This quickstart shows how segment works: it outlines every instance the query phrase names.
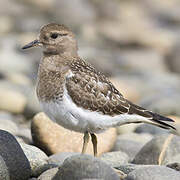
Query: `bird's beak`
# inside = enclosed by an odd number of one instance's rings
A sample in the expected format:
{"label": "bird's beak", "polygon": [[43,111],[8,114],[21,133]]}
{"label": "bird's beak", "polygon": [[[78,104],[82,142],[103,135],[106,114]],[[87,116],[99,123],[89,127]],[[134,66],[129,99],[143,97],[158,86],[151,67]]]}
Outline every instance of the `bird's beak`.
{"label": "bird's beak", "polygon": [[33,41],[22,47],[22,49],[27,49],[33,47],[38,46],[42,43],[38,42],[40,41],[36,39],[36,40]]}

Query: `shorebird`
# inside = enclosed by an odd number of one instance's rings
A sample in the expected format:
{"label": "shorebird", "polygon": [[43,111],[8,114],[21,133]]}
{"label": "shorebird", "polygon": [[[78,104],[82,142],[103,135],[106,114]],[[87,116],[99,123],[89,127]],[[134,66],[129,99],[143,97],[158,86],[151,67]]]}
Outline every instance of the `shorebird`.
{"label": "shorebird", "polygon": [[128,100],[124,98],[122,94],[118,91],[105,75],[97,70],[91,65],[78,56],[78,48],[74,33],[70,29],[65,26],[54,23],[51,23],[41,27],[40,34],[37,39],[24,46],[23,49],[25,49],[37,46],[43,48],[43,57],[40,62],[37,81],[37,87],[36,89],[38,98],[44,112],[54,121],[65,128],[78,132],[84,133],[84,138],[82,150],[82,153],[85,153],[90,135],[92,142],[95,157],[97,154],[97,139],[95,133],[99,133],[111,127],[114,127],[130,123],[147,123],[155,125],[165,129],[174,130],[176,129],[167,122],[173,122],[172,119],[159,115],[134,104]]}

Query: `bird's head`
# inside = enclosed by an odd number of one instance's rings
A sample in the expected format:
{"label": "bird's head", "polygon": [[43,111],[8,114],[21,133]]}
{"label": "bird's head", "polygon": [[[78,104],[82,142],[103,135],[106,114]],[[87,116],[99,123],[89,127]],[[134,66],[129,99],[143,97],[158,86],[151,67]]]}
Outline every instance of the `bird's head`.
{"label": "bird's head", "polygon": [[29,43],[22,48],[23,49],[25,49],[33,47],[41,47],[43,48],[43,52],[47,54],[71,54],[69,55],[77,54],[77,43],[74,36],[73,32],[63,25],[60,25],[55,23],[51,23],[42,27],[40,31],[39,37],[35,40]]}

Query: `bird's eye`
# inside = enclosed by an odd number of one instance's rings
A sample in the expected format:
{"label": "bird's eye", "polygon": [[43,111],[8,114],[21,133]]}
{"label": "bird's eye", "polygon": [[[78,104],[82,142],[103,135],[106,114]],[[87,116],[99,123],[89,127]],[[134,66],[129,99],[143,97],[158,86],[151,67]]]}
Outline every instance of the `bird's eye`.
{"label": "bird's eye", "polygon": [[58,36],[58,34],[56,33],[52,33],[50,37],[53,39],[56,39]]}

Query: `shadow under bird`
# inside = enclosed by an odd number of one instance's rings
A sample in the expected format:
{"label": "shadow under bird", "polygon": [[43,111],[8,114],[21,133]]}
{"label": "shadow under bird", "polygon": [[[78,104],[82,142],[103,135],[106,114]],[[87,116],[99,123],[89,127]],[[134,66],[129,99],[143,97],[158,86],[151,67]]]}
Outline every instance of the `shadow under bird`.
{"label": "shadow under bird", "polygon": [[40,62],[38,73],[37,86],[36,90],[38,98],[44,112],[54,121],[65,128],[78,132],[84,133],[84,140],[82,149],[82,153],[85,153],[90,135],[92,142],[95,157],[97,154],[97,139],[95,133],[99,133],[109,128],[130,123],[147,123],[155,125],[165,129],[169,129],[171,133],[177,131],[171,124],[173,120],[147,110],[132,103],[123,97],[123,96],[114,86],[103,73],[99,72],[91,65],[79,57],[77,43],[75,36],[71,30],[63,25],[61,25],[54,23],[50,23],[41,28],[39,37],[35,40],[23,47],[23,49],[34,47],[42,47],[43,51],[43,56]]}

